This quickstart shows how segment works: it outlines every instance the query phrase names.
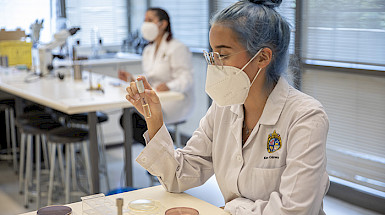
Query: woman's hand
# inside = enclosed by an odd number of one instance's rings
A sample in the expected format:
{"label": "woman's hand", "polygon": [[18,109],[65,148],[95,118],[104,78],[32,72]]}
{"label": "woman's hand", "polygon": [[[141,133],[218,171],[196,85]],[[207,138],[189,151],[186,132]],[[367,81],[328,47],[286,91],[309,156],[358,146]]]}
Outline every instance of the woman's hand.
{"label": "woman's hand", "polygon": [[163,123],[163,116],[160,102],[159,98],[154,90],[153,90],[144,76],[139,76],[137,80],[143,80],[144,87],[145,89],[144,93],[139,94],[137,89],[136,82],[131,82],[129,87],[126,88],[127,93],[126,98],[143,116],[144,112],[141,101],[141,97],[146,99],[149,106],[150,107],[151,117],[147,118],[146,116],[145,119],[147,124],[150,140],[155,135],[158,130],[162,127]]}
{"label": "woman's hand", "polygon": [[169,91],[170,90],[167,85],[166,83],[162,83],[157,86],[156,87],[156,91],[160,92],[165,91]]}
{"label": "woman's hand", "polygon": [[133,78],[133,77],[130,73],[123,70],[119,70],[118,73],[118,77],[119,79],[124,81],[129,82],[136,81]]}

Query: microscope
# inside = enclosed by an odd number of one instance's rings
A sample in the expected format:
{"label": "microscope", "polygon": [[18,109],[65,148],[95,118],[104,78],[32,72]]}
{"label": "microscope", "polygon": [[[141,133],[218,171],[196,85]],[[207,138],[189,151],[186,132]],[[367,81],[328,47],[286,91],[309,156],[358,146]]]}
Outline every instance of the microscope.
{"label": "microscope", "polygon": [[51,53],[54,48],[64,45],[66,42],[67,38],[75,34],[77,34],[75,33],[81,29],[77,27],[76,27],[68,29],[64,29],[54,34],[53,39],[52,41],[47,44],[40,45],[38,48],[39,62],[39,68],[37,72],[36,73],[42,77],[48,74],[52,71],[53,67],[52,63],[53,57],[52,53]]}

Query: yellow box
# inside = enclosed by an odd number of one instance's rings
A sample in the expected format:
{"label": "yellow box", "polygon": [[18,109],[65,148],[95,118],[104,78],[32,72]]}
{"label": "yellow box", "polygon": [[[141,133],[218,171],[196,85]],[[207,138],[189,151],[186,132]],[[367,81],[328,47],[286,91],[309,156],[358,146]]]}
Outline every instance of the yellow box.
{"label": "yellow box", "polygon": [[8,65],[11,66],[21,65],[25,65],[30,69],[32,65],[32,53],[31,55],[32,44],[33,43],[29,42],[14,40],[7,40],[5,41],[0,41],[0,55],[5,56],[3,55],[8,56]]}

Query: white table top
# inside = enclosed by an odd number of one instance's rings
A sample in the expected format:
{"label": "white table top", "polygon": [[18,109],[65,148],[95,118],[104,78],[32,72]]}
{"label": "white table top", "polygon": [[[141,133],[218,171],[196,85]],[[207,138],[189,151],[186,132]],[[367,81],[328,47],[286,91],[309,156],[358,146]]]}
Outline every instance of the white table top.
{"label": "white table top", "polygon": [[[163,207],[159,214],[164,214],[167,209],[175,207],[189,207],[194,208],[198,210],[200,215],[227,215],[229,214],[222,209],[217,207],[197,198],[185,193],[170,193],[164,190],[163,186],[156,186],[142,189],[118,194],[105,197],[115,203],[115,198],[123,198],[124,202],[123,209],[128,209],[128,202],[139,199],[147,199],[159,201]],[[82,202],[75,202],[77,203],[68,204],[67,206],[71,207],[74,215],[82,215]],[[33,212],[26,213],[22,215],[35,215],[36,211]],[[127,212],[122,214],[128,214]]]}
{"label": "white table top", "polygon": [[[101,79],[102,86],[104,89],[104,93],[97,91],[89,91],[89,85],[88,73],[83,75],[83,80],[74,80],[71,76],[66,76],[63,81],[56,77],[46,77],[40,78],[24,71],[19,71],[13,68],[0,68],[0,90],[4,91],[54,109],[69,114],[98,111],[114,108],[124,108],[133,106],[125,99],[126,93],[125,86],[114,86],[111,84],[121,81],[111,77],[100,78],[103,76],[96,74],[92,74],[93,84],[96,88],[97,79]],[[157,92],[161,102],[183,99],[184,94],[175,92]],[[24,82],[27,78],[30,82]]]}
{"label": "white table top", "polygon": [[[140,55],[135,54],[131,53],[118,53],[111,57],[103,58],[103,54],[99,59],[94,59],[80,60],[76,62],[79,63],[83,65],[84,66],[97,66],[109,64],[122,64],[137,63],[141,62],[142,59]],[[60,60],[54,59],[52,64],[56,67],[61,66],[70,66],[74,65],[72,60]]]}

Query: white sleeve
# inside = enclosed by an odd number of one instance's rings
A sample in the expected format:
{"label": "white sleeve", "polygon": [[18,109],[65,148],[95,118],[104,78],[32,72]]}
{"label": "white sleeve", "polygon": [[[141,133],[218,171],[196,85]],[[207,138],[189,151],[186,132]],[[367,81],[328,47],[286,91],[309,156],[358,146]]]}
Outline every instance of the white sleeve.
{"label": "white sleeve", "polygon": [[174,150],[173,142],[169,133],[165,125],[164,124],[151,140],[148,143],[148,136],[147,131],[144,136],[146,140],[147,144],[136,160],[141,166],[149,171],[152,175],[157,176],[163,187],[170,192],[182,192],[186,190],[203,184],[213,175],[212,154],[212,137],[212,130],[209,118],[211,117],[207,115],[201,120],[199,128],[194,133],[192,137],[183,149]]}
{"label": "white sleeve", "polygon": [[329,187],[329,180],[326,171],[326,138],[328,130],[328,120],[326,114],[321,111],[313,111],[300,118],[290,129],[288,139],[288,143],[286,167],[282,174],[279,192],[272,192],[267,202],[261,200],[253,201],[240,197],[228,202],[225,206],[225,210],[234,215],[267,215],[274,214],[287,215],[291,214],[302,215],[316,215],[322,212],[322,200]]}
{"label": "white sleeve", "polygon": [[178,44],[172,51],[170,57],[170,64],[172,76],[172,79],[166,83],[170,90],[185,93],[193,84],[193,77],[192,58],[192,54],[186,46],[182,44]]}

